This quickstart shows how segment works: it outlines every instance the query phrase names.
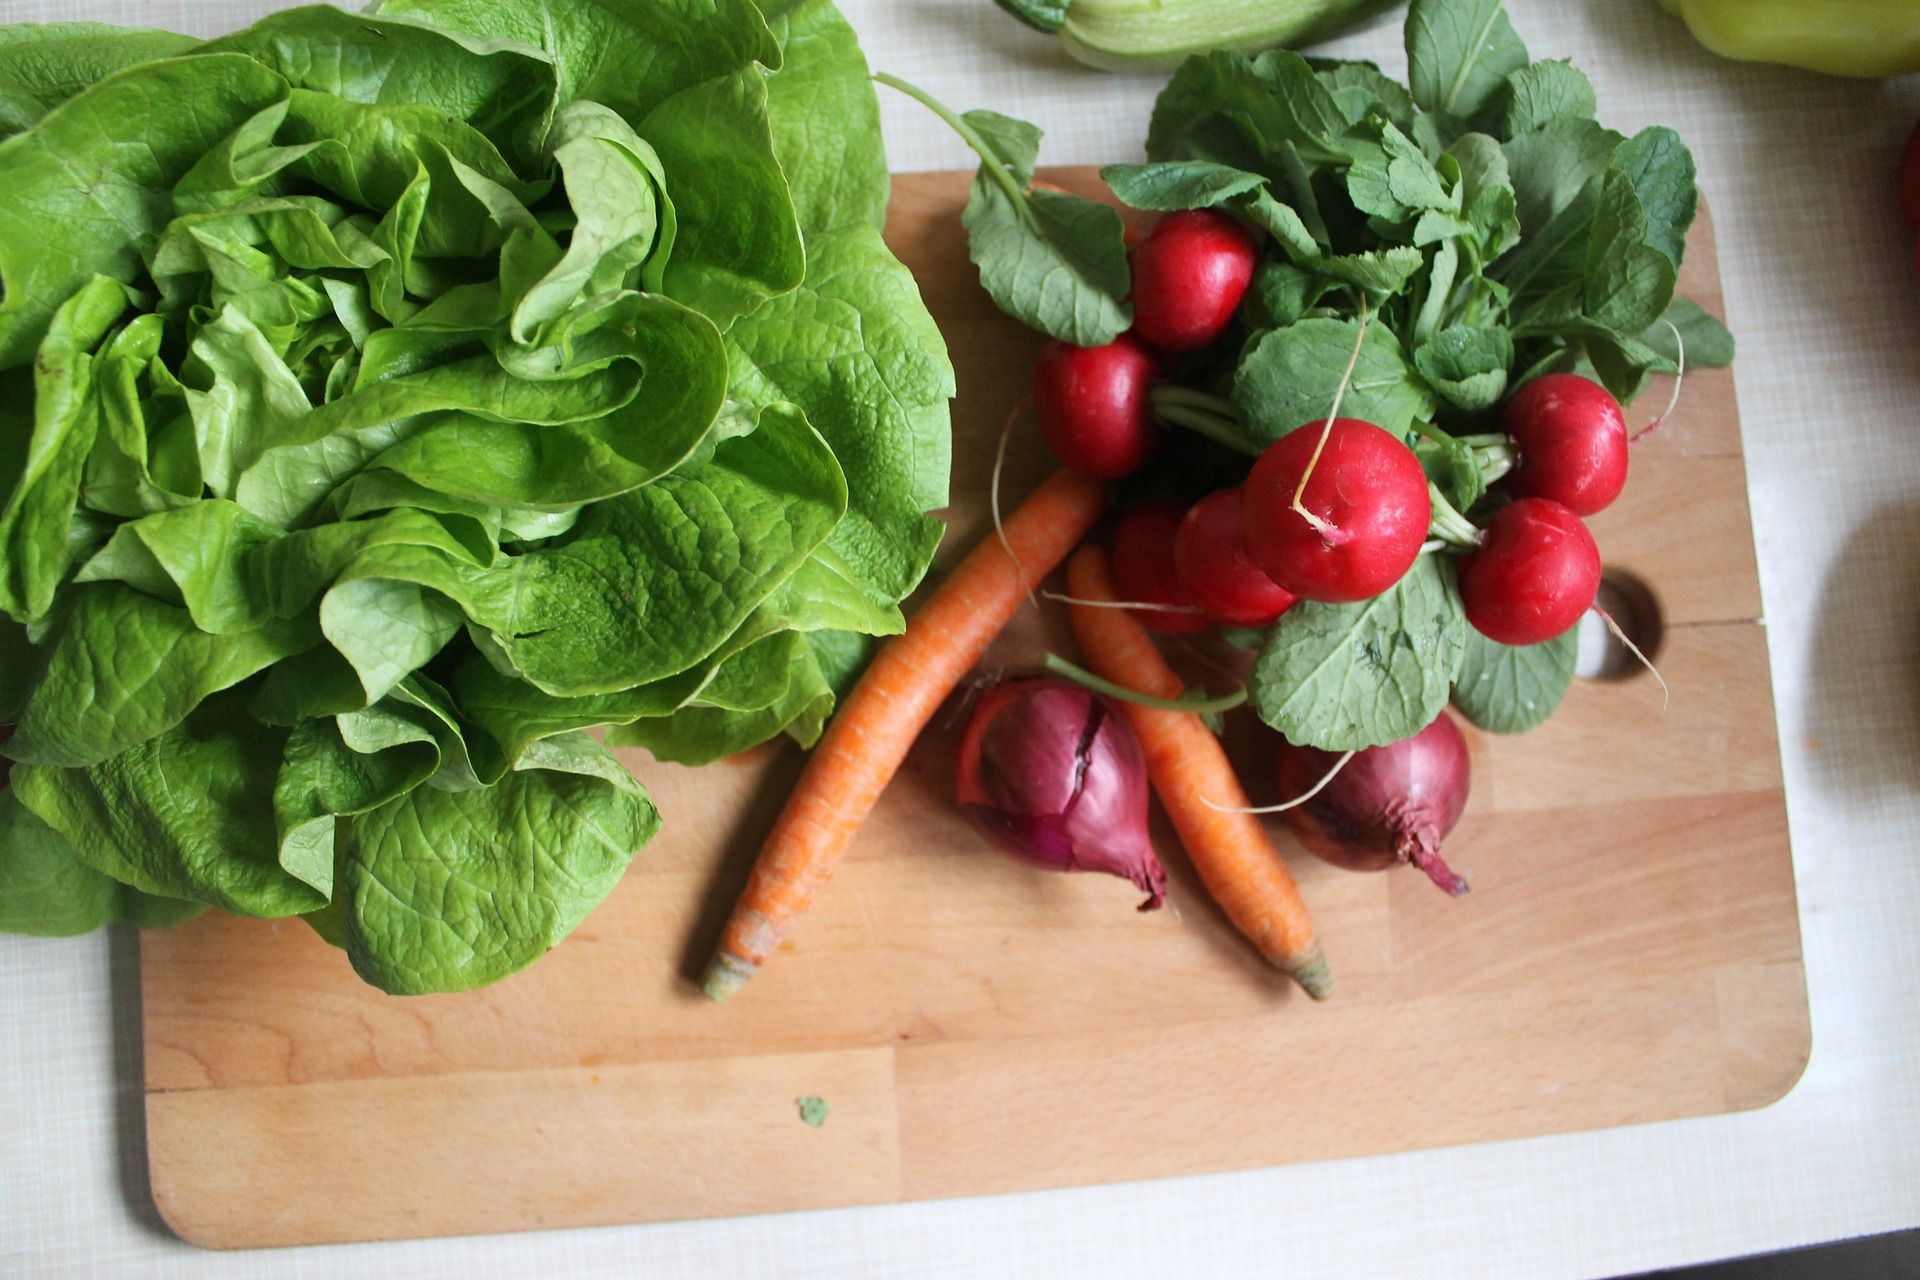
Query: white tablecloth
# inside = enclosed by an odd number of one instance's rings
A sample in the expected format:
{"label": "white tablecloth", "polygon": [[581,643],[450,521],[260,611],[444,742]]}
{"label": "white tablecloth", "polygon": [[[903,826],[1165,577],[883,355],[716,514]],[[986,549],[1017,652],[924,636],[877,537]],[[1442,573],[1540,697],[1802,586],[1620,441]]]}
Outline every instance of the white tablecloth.
{"label": "white tablecloth", "polygon": [[[1813,1021],[1812,1066],[1785,1101],[1759,1112],[1587,1134],[1251,1173],[997,1198],[702,1223],[227,1255],[206,1254],[167,1235],[144,1196],[134,940],[124,934],[55,941],[0,937],[0,1276],[473,1277],[1089,1275],[1518,1277],[1601,1276],[1920,1224],[1920,791],[1920,285],[1891,189],[1898,148],[1920,111],[1920,77],[1860,83],[1731,63],[1708,56],[1648,0],[1512,0],[1516,23],[1537,56],[1571,56],[1595,80],[1605,120],[1621,129],[1672,123],[1691,145],[1716,216],[1729,317],[1741,343],[1737,372],[1785,761]],[[982,0],[842,0],[875,65],[914,80],[956,106],[989,105],[1043,124],[1046,162],[1094,162],[1136,157],[1158,79],[1086,73]],[[278,6],[267,0],[0,0],[0,21],[96,18],[214,35]],[[964,148],[919,108],[883,90],[889,154],[901,170],[966,165]],[[1396,19],[1336,46],[1404,72]]]}

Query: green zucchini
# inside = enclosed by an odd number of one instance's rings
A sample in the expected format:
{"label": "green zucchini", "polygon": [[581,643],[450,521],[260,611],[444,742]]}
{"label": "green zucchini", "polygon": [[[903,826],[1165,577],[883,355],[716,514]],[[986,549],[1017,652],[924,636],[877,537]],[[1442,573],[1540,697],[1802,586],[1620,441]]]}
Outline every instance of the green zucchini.
{"label": "green zucchini", "polygon": [[1273,47],[1298,45],[1324,37],[1393,6],[1396,0],[995,0],[1001,7],[1031,27],[1056,34],[1065,51],[1078,61],[1101,69],[1123,71],[1173,68],[1189,55],[1212,49],[1231,49],[1250,53]]}

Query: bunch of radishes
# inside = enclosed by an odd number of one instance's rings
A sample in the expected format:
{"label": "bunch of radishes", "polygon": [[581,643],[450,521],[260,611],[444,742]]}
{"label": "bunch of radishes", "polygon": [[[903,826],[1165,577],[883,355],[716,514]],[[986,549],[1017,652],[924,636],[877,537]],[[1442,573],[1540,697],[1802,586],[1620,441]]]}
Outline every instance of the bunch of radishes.
{"label": "bunch of radishes", "polygon": [[[1599,551],[1582,520],[1609,505],[1625,482],[1629,442],[1620,405],[1602,386],[1577,374],[1555,373],[1533,378],[1508,399],[1500,419],[1514,457],[1503,484],[1513,500],[1495,510],[1482,528],[1436,527],[1433,491],[1419,458],[1407,442],[1369,422],[1342,417],[1302,424],[1262,450],[1242,485],[1210,494],[1186,509],[1162,502],[1137,506],[1121,517],[1114,548],[1119,587],[1131,599],[1162,607],[1142,617],[1161,631],[1198,631],[1217,624],[1264,627],[1301,599],[1340,603],[1371,599],[1397,584],[1419,555],[1441,541],[1460,551],[1460,590],[1469,622],[1485,636],[1512,646],[1546,642],[1572,627],[1594,602],[1600,576]],[[1259,263],[1255,234],[1224,213],[1195,209],[1163,216],[1132,250],[1134,327],[1111,344],[1086,349],[1050,341],[1038,360],[1034,382],[1035,413],[1042,433],[1060,464],[1090,476],[1114,480],[1139,470],[1162,444],[1151,392],[1174,356],[1206,347],[1226,333]]]}
{"label": "bunch of radishes", "polygon": [[[1472,507],[1483,514],[1479,525],[1448,505],[1408,441],[1372,423],[1338,415],[1302,424],[1258,452],[1244,480],[1191,503],[1151,500],[1124,511],[1112,535],[1115,584],[1144,623],[1167,633],[1268,626],[1301,599],[1339,604],[1368,600],[1394,588],[1422,554],[1457,553],[1459,594],[1470,625],[1505,646],[1531,645],[1561,637],[1594,605],[1601,572],[1597,547],[1583,520],[1612,503],[1626,480],[1629,440],[1620,403],[1595,381],[1570,373],[1548,373],[1524,383],[1501,408],[1500,490]],[[1132,250],[1134,327],[1104,347],[1048,343],[1034,371],[1034,404],[1041,432],[1061,465],[1096,478],[1119,479],[1140,470],[1165,444],[1152,393],[1184,357],[1224,338],[1252,281],[1260,258],[1255,234],[1224,213],[1196,210],[1166,214]],[[1469,783],[1465,743],[1445,712],[1415,737],[1340,757],[1290,745],[1279,754],[1281,791],[1296,796],[1331,766],[1345,771],[1287,817],[1308,848],[1338,865],[1367,870],[1412,862],[1452,894],[1466,888],[1439,857],[1438,844],[1462,814]]]}

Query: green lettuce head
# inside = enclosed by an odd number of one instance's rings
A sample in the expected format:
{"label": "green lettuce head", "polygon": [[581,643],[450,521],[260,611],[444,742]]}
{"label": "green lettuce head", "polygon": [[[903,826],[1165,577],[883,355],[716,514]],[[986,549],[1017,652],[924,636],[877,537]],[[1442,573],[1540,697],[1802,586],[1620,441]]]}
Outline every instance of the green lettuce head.
{"label": "green lettuce head", "polygon": [[365,13],[300,7],[215,42],[78,24],[0,29],[0,721],[14,721],[12,791],[0,794],[0,928],[72,933],[111,918],[171,921],[203,904],[261,917],[306,916],[372,982],[395,993],[465,989],[534,961],[604,897],[660,821],[641,785],[583,730],[698,764],[784,732],[811,743],[867,636],[892,634],[941,534],[926,512],[945,503],[952,369],[911,278],[880,240],[888,180],[865,59],[829,0],[382,0]]}

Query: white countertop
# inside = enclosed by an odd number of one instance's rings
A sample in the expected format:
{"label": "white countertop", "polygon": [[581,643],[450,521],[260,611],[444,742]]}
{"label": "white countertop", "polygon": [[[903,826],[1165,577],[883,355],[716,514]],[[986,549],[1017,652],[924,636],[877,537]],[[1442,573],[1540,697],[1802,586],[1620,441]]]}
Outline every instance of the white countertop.
{"label": "white countertop", "polygon": [[[135,940],[121,933],[58,941],[0,938],[0,1276],[475,1277],[1084,1275],[1525,1278],[1606,1276],[1920,1224],[1920,749],[1920,282],[1891,188],[1899,148],[1920,110],[1920,76],[1862,83],[1725,62],[1703,52],[1649,0],[1510,0],[1516,24],[1536,56],[1572,57],[1596,83],[1604,120],[1621,130],[1671,123],[1692,146],[1715,215],[1729,320],[1742,345],[1736,365],[1787,783],[1813,1027],[1812,1065],[1787,1099],[1759,1112],[1594,1133],[1249,1173],[983,1199],[713,1222],[228,1255],[208,1254],[168,1236],[146,1199],[141,1130]],[[1135,158],[1158,81],[1080,71],[985,0],[842,0],[875,65],[914,80],[958,107],[989,105],[1043,125],[1045,164]],[[269,0],[0,0],[0,21],[98,19],[213,35],[280,6]],[[965,166],[964,148],[915,105],[882,91],[890,155],[901,170]],[[1333,47],[1404,72],[1397,17]]]}

